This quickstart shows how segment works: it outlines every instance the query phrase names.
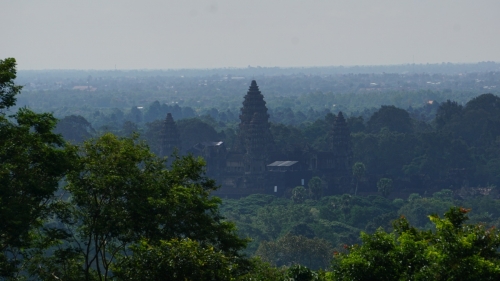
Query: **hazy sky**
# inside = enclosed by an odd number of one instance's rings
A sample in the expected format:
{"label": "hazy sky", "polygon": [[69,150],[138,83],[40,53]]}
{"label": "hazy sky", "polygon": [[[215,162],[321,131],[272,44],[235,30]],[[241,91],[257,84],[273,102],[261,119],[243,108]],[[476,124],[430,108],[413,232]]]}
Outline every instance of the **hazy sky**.
{"label": "hazy sky", "polygon": [[500,61],[500,0],[462,0],[323,0],[296,1],[292,0],[227,0],[223,1],[159,0],[0,0],[0,58],[13,57],[17,59],[19,69],[115,69],[152,69],[237,67],[258,66],[313,66],[395,64],[417,63]]}

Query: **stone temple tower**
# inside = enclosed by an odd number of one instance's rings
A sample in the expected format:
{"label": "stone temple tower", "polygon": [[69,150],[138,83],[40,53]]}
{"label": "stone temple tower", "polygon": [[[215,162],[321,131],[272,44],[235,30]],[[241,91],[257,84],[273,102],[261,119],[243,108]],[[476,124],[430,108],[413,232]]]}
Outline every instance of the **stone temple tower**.
{"label": "stone temple tower", "polygon": [[253,80],[249,89],[245,96],[241,110],[239,130],[238,137],[235,144],[234,151],[244,154],[244,169],[246,177],[245,184],[246,187],[258,188],[262,187],[264,177],[269,159],[274,155],[275,151],[274,141],[270,131],[269,116],[264,98],[259,89],[255,80]]}
{"label": "stone temple tower", "polygon": [[351,176],[352,162],[353,155],[352,148],[351,140],[350,131],[343,115],[342,112],[339,112],[334,121],[331,128],[329,139],[330,139],[329,148],[333,155],[333,159],[335,171],[336,176]]}
{"label": "stone temple tower", "polygon": [[[244,153],[248,153],[251,149],[254,153],[257,149],[264,153],[274,153],[274,141],[269,129],[270,125],[268,121],[269,117],[268,111],[264,98],[259,89],[255,80],[253,80],[246,95],[244,97],[243,106],[241,110],[238,139],[235,144],[234,150]],[[254,137],[259,134],[259,139]],[[260,146],[259,144],[253,142],[261,142]]]}
{"label": "stone temple tower", "polygon": [[181,146],[180,137],[176,124],[172,117],[171,113],[168,113],[163,123],[162,129],[160,133],[160,139],[161,143],[160,148],[160,156],[169,156],[173,153],[175,149],[181,150]]}

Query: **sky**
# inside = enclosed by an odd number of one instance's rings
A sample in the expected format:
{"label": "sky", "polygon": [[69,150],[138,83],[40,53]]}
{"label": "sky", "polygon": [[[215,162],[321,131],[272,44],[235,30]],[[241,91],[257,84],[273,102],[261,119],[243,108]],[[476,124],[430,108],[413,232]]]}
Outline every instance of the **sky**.
{"label": "sky", "polygon": [[487,61],[500,62],[500,1],[496,0],[346,0],[227,0],[221,1],[177,0],[0,0],[0,58],[13,57],[17,59],[19,69],[156,69],[247,67],[286,67],[376,65],[449,62],[460,63]]}

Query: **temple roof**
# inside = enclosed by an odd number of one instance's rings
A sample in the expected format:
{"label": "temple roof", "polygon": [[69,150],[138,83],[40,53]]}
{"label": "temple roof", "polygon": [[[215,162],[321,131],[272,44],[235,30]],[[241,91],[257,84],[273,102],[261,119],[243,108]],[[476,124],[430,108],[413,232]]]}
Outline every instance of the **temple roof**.
{"label": "temple roof", "polygon": [[224,144],[222,141],[211,141],[207,142],[201,142],[195,145],[201,145],[205,147],[214,146],[220,146]]}
{"label": "temple roof", "polygon": [[267,166],[272,167],[279,166],[283,167],[284,166],[291,166],[299,162],[297,161],[276,161],[272,163],[267,165]]}
{"label": "temple roof", "polygon": [[248,94],[261,94],[261,91],[260,93],[259,88],[256,82],[256,80],[252,80],[251,84],[248,91]]}

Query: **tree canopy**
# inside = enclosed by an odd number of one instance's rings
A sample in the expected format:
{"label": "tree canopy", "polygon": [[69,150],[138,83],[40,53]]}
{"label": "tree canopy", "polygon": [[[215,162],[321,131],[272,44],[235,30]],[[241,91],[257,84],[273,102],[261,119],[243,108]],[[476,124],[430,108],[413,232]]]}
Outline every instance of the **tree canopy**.
{"label": "tree canopy", "polygon": [[401,109],[394,106],[382,106],[378,111],[373,114],[367,123],[369,131],[375,133],[379,132],[382,128],[386,128],[392,131],[403,133],[408,133],[413,131],[412,126],[411,119],[407,111]]}
{"label": "tree canopy", "polygon": [[7,58],[3,60],[0,60],[0,110],[11,107],[15,104],[16,100],[16,95],[20,93],[22,86],[14,84],[14,80],[16,79],[17,70],[16,69],[16,60],[13,58]]}
{"label": "tree canopy", "polygon": [[[205,276],[226,276],[225,271],[232,267],[231,276],[245,273],[249,263],[240,253],[247,241],[238,237],[233,224],[224,220],[219,211],[220,198],[210,196],[210,192],[217,188],[214,181],[204,176],[204,161],[189,156],[176,158],[167,169],[164,159],[156,157],[145,144],[135,137],[121,138],[109,133],[85,142],[78,148],[64,142],[62,136],[53,133],[57,120],[49,113],[37,114],[23,107],[10,118],[0,115],[0,261],[0,278],[28,277],[38,279],[89,280],[107,280],[114,277],[114,271],[125,280],[139,270],[138,263],[147,255],[147,245],[156,249],[161,258],[165,258],[174,251],[186,255],[183,259],[193,258],[191,265],[212,260],[211,265],[196,272],[186,268],[155,268],[157,276],[169,276],[173,270],[180,280]],[[15,59],[0,60],[2,100],[2,109],[14,105],[15,95],[21,87],[12,84],[15,77]],[[89,124],[81,117],[69,117],[66,123],[89,128]],[[64,190],[58,188],[65,178]]]}
{"label": "tree canopy", "polygon": [[[224,221],[218,210],[220,199],[210,196],[210,192],[216,189],[214,181],[203,176],[204,161],[189,156],[175,159],[167,170],[164,161],[151,153],[145,144],[133,138],[120,138],[108,133],[94,140],[89,140],[82,146],[76,169],[69,173],[66,188],[72,195],[70,199],[71,218],[67,223],[76,227],[71,237],[76,237],[80,243],[77,252],[81,253],[80,260],[84,261],[85,278],[90,279],[93,275],[102,276],[106,279],[112,277],[111,269],[117,272],[130,272],[120,265],[139,262],[143,257],[141,253],[144,243],[160,250],[171,251],[170,245],[176,249],[186,247],[215,254],[220,253],[229,259],[228,263],[236,263],[243,261],[238,252],[245,247],[246,242],[236,236],[233,224]],[[176,239],[189,239],[194,242],[185,241],[175,242]],[[126,255],[129,247],[135,255]],[[179,249],[180,253],[188,249]]]}
{"label": "tree canopy", "polygon": [[483,225],[466,225],[468,209],[453,206],[441,219],[436,215],[430,215],[429,219],[435,225],[436,231],[424,231],[413,228],[403,216],[394,222],[394,230],[391,234],[379,229],[372,235],[361,233],[362,245],[346,246],[348,253],[337,253],[333,261],[333,274],[334,280],[491,280],[498,280],[500,276],[500,255],[498,251],[500,247],[500,233],[495,228],[487,228]]}
{"label": "tree canopy", "polygon": [[[35,239],[33,231],[41,228],[44,220],[52,213],[53,196],[57,189],[60,181],[71,168],[76,155],[73,147],[66,145],[62,137],[52,132],[56,124],[56,119],[49,113],[38,114],[28,109],[24,108],[8,118],[4,114],[0,114],[0,257],[0,277],[10,277],[14,275],[23,257],[22,249],[30,247]],[[14,105],[16,95],[22,87],[14,85],[15,71],[15,59],[10,59],[0,60],[0,109],[8,108]]]}

